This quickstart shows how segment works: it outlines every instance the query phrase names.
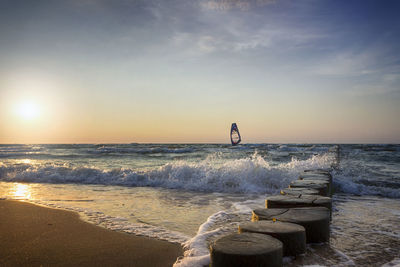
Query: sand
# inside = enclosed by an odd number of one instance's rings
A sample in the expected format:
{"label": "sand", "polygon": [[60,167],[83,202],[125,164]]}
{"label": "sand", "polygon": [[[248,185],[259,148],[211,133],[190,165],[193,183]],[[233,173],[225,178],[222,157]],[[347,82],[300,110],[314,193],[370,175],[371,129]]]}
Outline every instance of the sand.
{"label": "sand", "polygon": [[7,200],[0,200],[0,266],[123,266],[171,266],[182,253],[181,245],[140,236],[108,230],[82,221],[77,213],[63,210],[47,208],[23,202]]}

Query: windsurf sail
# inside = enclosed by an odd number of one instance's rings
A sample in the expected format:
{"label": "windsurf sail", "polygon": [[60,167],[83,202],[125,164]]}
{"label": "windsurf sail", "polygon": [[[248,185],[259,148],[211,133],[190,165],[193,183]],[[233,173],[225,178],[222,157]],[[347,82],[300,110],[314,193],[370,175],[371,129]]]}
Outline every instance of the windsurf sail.
{"label": "windsurf sail", "polygon": [[237,126],[236,123],[232,123],[230,134],[231,142],[233,146],[234,146],[240,143],[241,141],[241,137]]}

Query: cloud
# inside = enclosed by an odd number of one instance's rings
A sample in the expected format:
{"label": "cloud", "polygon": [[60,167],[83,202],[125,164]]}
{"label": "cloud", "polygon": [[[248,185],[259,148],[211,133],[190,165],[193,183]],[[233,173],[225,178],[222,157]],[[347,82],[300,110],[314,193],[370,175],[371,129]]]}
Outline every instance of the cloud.
{"label": "cloud", "polygon": [[274,0],[207,0],[205,1],[201,1],[200,5],[201,5],[202,8],[210,10],[217,10],[221,11],[234,10],[238,10],[247,11],[253,8],[255,8],[275,3],[277,2]]}
{"label": "cloud", "polygon": [[394,73],[390,74],[385,74],[375,77],[374,81],[370,81],[369,83],[358,83],[352,86],[347,92],[348,95],[353,96],[375,96],[391,94],[396,93],[400,93],[400,73]]}
{"label": "cloud", "polygon": [[381,46],[373,46],[357,52],[351,51],[344,51],[340,50],[332,53],[324,57],[320,56],[313,59],[310,67],[304,69],[301,73],[316,78],[322,78],[326,81],[328,80],[332,83],[341,84],[338,90],[344,90],[346,95],[351,96],[371,96],[388,95],[400,92],[400,65],[396,59],[397,55],[392,53],[388,50]]}
{"label": "cloud", "polygon": [[199,55],[214,54],[218,52],[237,54],[241,54],[258,50],[263,50],[269,53],[278,53],[287,50],[303,49],[312,47],[314,43],[330,38],[330,35],[320,31],[316,28],[308,27],[298,27],[288,20],[282,23],[275,17],[269,15],[268,11],[259,13],[254,10],[247,12],[235,12],[229,10],[225,12],[214,12],[207,9],[202,9],[193,15],[191,19],[197,22],[189,27],[186,21],[179,17],[171,15],[170,17],[174,17],[174,27],[170,41],[171,46],[175,46],[180,53],[187,53],[193,55]]}
{"label": "cloud", "polygon": [[348,52],[341,52],[334,54],[327,57],[320,58],[319,62],[318,62],[308,69],[309,73],[313,75],[330,76],[355,76],[373,74],[376,70],[370,68],[369,63],[370,59],[368,54],[356,54]]}

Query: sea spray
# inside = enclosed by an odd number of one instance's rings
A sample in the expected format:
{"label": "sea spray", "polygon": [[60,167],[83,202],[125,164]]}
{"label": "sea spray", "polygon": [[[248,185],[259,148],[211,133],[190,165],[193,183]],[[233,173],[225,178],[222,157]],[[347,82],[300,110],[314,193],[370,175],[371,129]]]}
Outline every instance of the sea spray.
{"label": "sea spray", "polygon": [[[210,256],[208,247],[208,243],[211,242],[210,239],[216,239],[221,236],[233,231],[237,228],[238,222],[230,222],[233,214],[225,211],[220,211],[214,214],[213,214],[200,226],[196,236],[184,243],[184,257],[177,260],[173,267],[197,267],[208,266],[210,263]],[[223,225],[222,227],[215,228],[216,225]]]}
{"label": "sea spray", "polygon": [[179,160],[172,161],[159,167],[148,168],[144,170],[125,168],[102,169],[94,166],[76,166],[76,164],[47,162],[43,163],[31,163],[9,162],[0,164],[0,180],[10,182],[52,183],[57,184],[69,183],[82,184],[99,184],[106,185],[160,187],[174,189],[180,189],[203,192],[251,193],[272,193],[277,192],[279,188],[286,187],[292,180],[296,179],[298,172],[305,168],[325,168],[329,159],[329,154],[315,155],[306,160],[300,160],[293,158],[289,163],[271,164],[256,152],[251,156],[238,159],[222,159],[217,155],[212,154],[198,162]]}

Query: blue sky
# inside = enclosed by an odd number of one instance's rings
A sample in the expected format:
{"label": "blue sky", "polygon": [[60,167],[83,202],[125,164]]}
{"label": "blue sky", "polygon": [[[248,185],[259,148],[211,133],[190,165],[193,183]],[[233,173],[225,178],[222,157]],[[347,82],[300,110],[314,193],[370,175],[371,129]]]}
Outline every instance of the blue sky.
{"label": "blue sky", "polygon": [[[231,122],[237,121],[245,142],[400,142],[400,15],[400,2],[396,1],[166,1],[133,1],[123,0],[9,1],[1,0],[0,5],[0,90],[0,128],[0,142],[187,142],[228,142],[227,134]],[[13,105],[23,100],[36,103],[42,114],[34,121],[25,121],[13,115]]]}

